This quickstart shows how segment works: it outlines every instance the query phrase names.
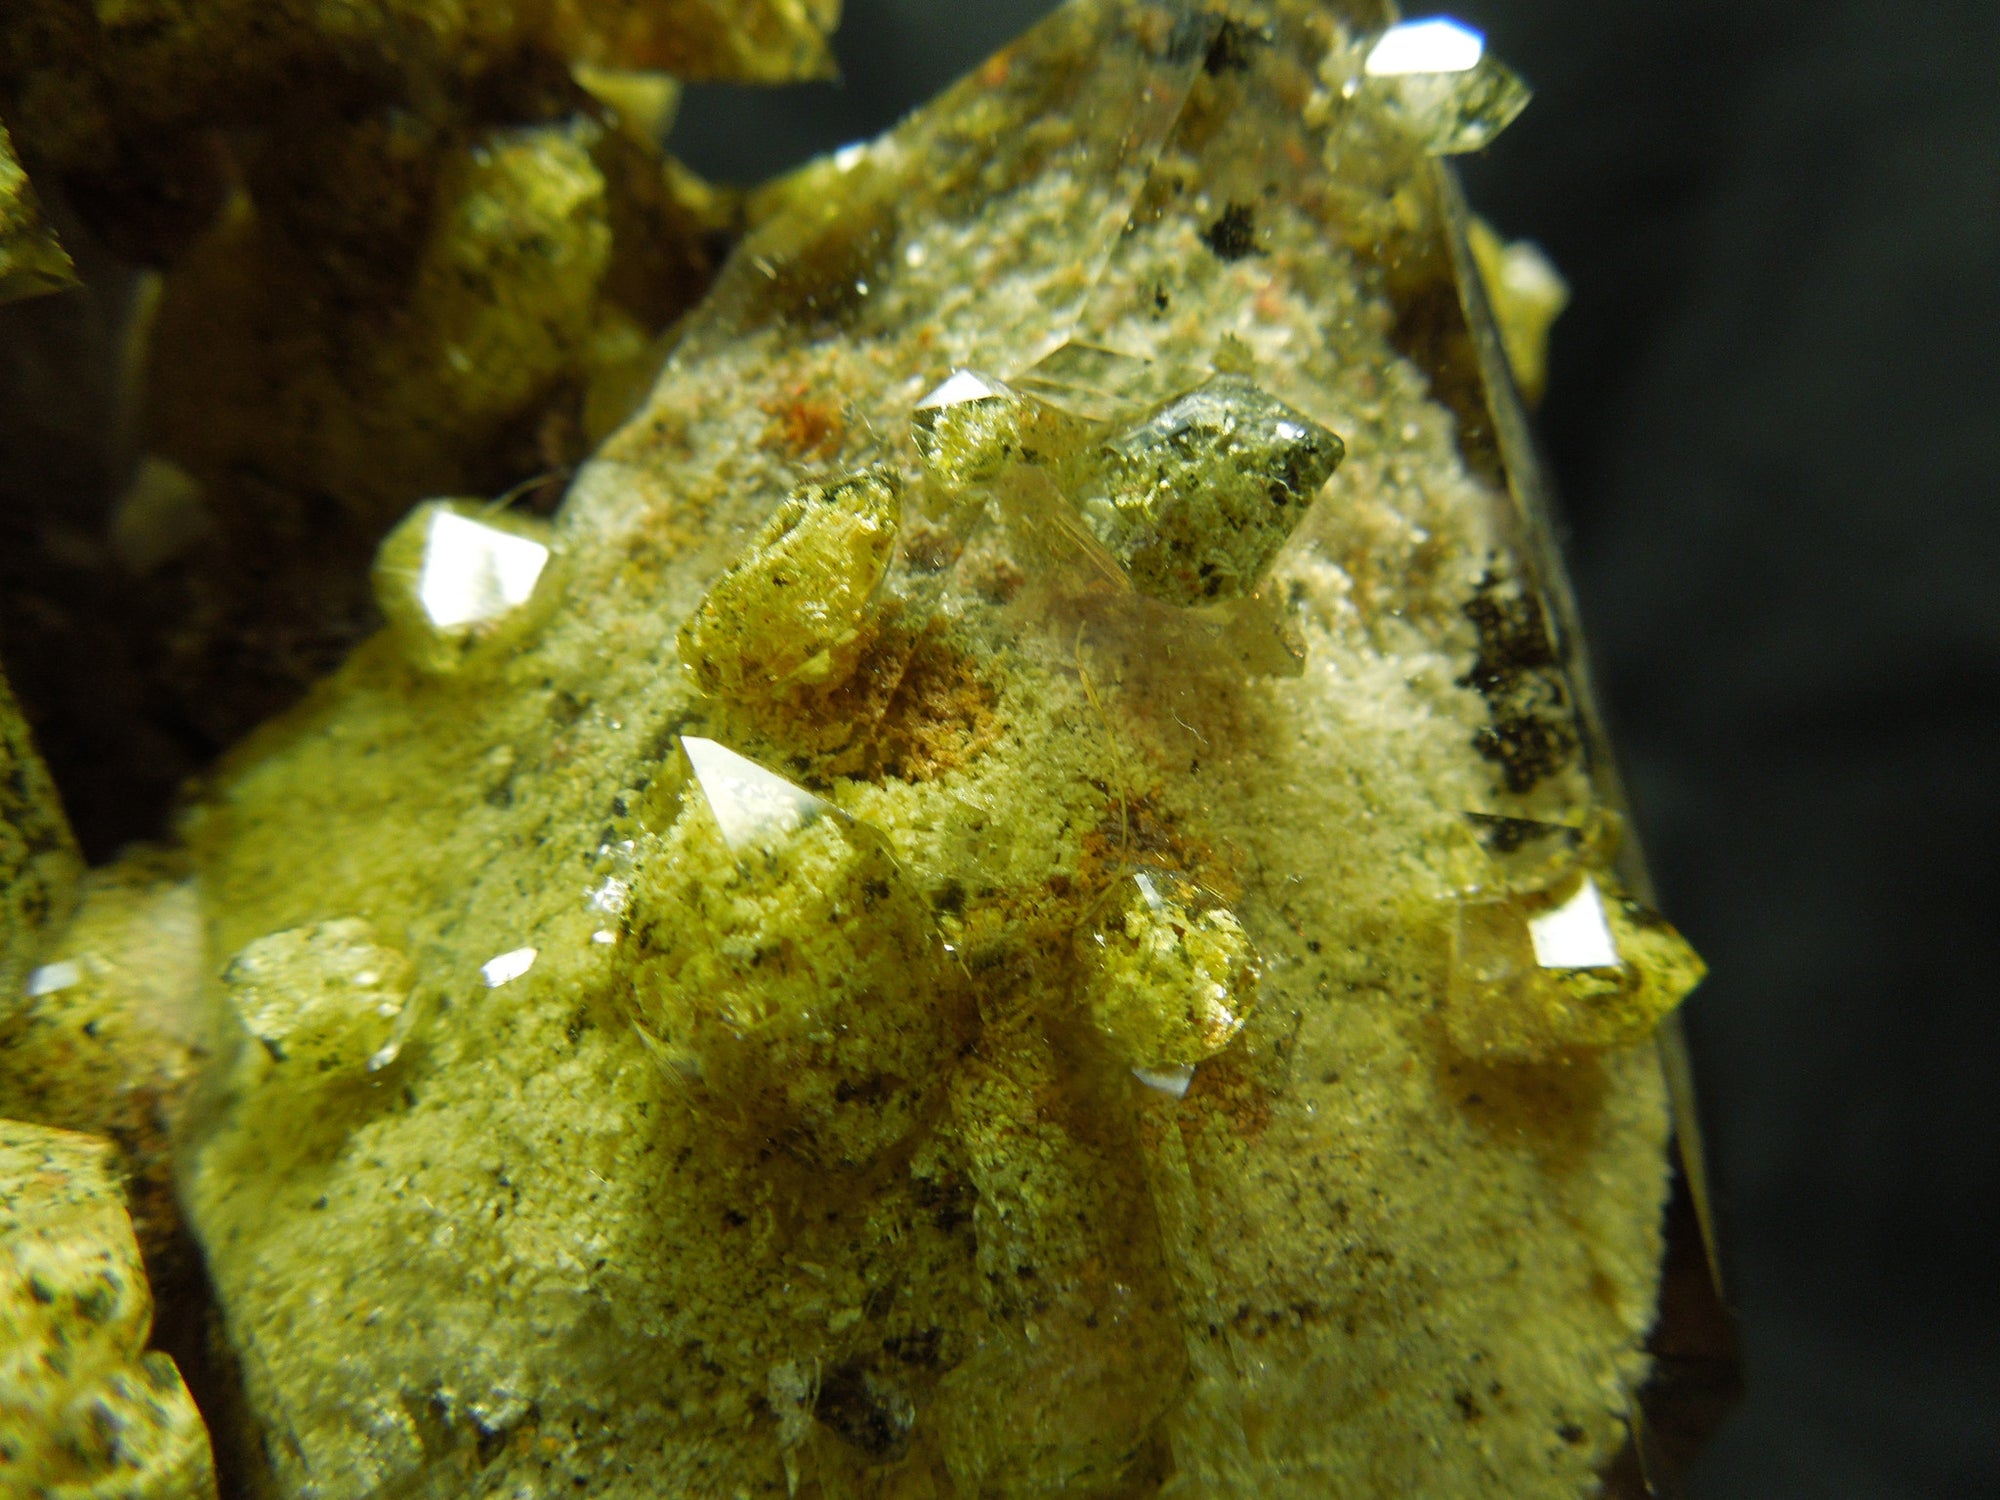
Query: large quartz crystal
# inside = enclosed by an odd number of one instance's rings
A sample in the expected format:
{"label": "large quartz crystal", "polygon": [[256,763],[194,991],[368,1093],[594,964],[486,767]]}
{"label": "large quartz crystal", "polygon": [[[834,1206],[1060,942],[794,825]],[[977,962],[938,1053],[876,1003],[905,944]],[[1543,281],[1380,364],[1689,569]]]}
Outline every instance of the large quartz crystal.
{"label": "large quartz crystal", "polygon": [[[1076,0],[885,137],[808,166],[754,200],[755,226],[676,337],[650,396],[577,476],[550,533],[469,502],[427,502],[389,537],[374,575],[390,628],[214,774],[183,820],[192,883],[162,873],[136,911],[198,901],[208,961],[173,969],[208,1018],[209,1076],[178,1164],[241,1390],[252,1492],[317,1500],[470,1495],[963,1500],[1588,1496],[1632,1454],[1662,1260],[1671,1100],[1655,1033],[1701,965],[1649,907],[1594,721],[1515,399],[1442,155],[1488,140],[1526,96],[1463,26],[1395,24],[1374,0]],[[464,212],[571,188],[575,209],[527,261],[593,285],[607,263],[593,135],[546,124],[537,137],[468,148]],[[525,370],[441,242],[417,256],[419,296],[362,361],[405,398],[431,367],[393,358],[400,329],[453,328],[480,388]],[[554,6],[547,24],[626,38],[642,6]],[[763,6],[809,40],[828,5]]]}

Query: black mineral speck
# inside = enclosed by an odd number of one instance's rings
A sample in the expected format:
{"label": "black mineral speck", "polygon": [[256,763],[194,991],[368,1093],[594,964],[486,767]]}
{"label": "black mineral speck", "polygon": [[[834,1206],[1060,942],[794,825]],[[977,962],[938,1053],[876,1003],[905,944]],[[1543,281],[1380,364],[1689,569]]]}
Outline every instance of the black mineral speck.
{"label": "black mineral speck", "polygon": [[1233,18],[1224,18],[1204,59],[1204,69],[1211,76],[1218,76],[1226,72],[1242,72],[1249,70],[1251,47],[1258,45],[1267,45],[1273,40],[1267,29],[1250,26]]}
{"label": "black mineral speck", "polygon": [[1256,252],[1254,209],[1249,204],[1231,202],[1222,213],[1203,233],[1203,238],[1215,255],[1226,261],[1236,261]]}
{"label": "black mineral speck", "polygon": [[1508,586],[1496,573],[1488,572],[1462,611],[1477,633],[1478,647],[1473,666],[1459,681],[1486,699],[1491,722],[1474,735],[1474,748],[1484,758],[1496,764],[1509,791],[1522,794],[1560,770],[1576,753],[1578,742],[1558,656],[1541,604],[1529,589]]}

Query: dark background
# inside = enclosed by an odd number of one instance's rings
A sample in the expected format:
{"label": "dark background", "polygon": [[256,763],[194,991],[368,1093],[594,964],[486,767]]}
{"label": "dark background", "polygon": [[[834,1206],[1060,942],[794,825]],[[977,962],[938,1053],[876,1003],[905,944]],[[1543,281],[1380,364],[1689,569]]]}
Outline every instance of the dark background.
{"label": "dark background", "polygon": [[[1751,1393],[1695,1472],[1696,1500],[2000,1496],[2000,1043],[1995,852],[2000,843],[2000,3],[1950,0],[1460,0],[1459,8],[1538,89],[1537,101],[1489,154],[1464,166],[1474,202],[1507,234],[1539,240],[1573,281],[1576,301],[1558,327],[1542,430],[1571,521],[1570,555],[1599,676],[1668,910],[1715,971],[1687,1012],[1720,1189],[1730,1294],[1740,1313]],[[839,43],[846,83],[771,94],[695,89],[673,144],[709,175],[747,181],[884,126],[1048,8],[1047,0],[851,0]]]}

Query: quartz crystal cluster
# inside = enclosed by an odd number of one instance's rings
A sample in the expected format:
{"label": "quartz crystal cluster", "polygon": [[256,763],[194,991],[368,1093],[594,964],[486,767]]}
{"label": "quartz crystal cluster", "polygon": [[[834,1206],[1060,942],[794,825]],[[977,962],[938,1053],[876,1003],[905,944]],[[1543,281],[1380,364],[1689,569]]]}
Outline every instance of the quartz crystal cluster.
{"label": "quartz crystal cluster", "polygon": [[1632,1450],[1660,1274],[1672,1101],[1655,1034],[1702,967],[1646,900],[1582,677],[1501,341],[1532,351],[1552,302],[1523,288],[1488,307],[1444,155],[1485,145],[1527,97],[1469,29],[1349,0],[1074,0],[905,123],[761,191],[748,234],[674,338],[649,396],[578,474],[550,527],[466,499],[419,505],[383,542],[373,579],[388,628],[208,780],[182,826],[209,967],[187,981],[211,1063],[179,1132],[180,1197],[214,1285],[258,1493],[303,1497],[538,1495],[1034,1500],[1078,1497],[1591,1496]]}

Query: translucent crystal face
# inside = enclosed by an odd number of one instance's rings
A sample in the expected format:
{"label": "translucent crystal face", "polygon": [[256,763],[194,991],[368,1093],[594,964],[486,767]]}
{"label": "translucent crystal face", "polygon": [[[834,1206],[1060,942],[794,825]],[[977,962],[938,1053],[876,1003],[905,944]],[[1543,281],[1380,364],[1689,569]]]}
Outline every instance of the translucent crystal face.
{"label": "translucent crystal face", "polygon": [[1103,446],[1100,475],[1079,498],[1086,523],[1130,574],[1138,591],[1175,605],[1246,596],[1260,582],[1277,551],[1300,522],[1345,453],[1339,437],[1236,375],[1219,374],[1117,435]]}
{"label": "translucent crystal face", "polygon": [[752,761],[711,740],[686,735],[680,740],[716,824],[730,850],[740,856],[777,847],[833,810],[828,803]]}
{"label": "translucent crystal face", "polygon": [[1139,870],[1113,888],[1094,920],[1079,937],[1079,953],[1089,972],[1084,994],[1093,1022],[1146,1083],[1184,1093],[1193,1065],[1223,1050],[1238,1035],[1255,1004],[1261,963],[1238,918],[1214,895],[1171,870]]}
{"label": "translucent crystal face", "polygon": [[417,583],[417,599],[430,623],[441,631],[493,621],[527,603],[550,557],[547,546],[440,508],[430,516]]}
{"label": "translucent crystal face", "polygon": [[887,570],[901,518],[901,483],[894,470],[876,467],[823,485],[803,485],[781,506],[744,555],[711,589],[679,635],[683,663],[707,691],[770,698],[798,689],[836,686],[852,672],[863,646],[873,597]]}
{"label": "translucent crystal face", "polygon": [[1445,16],[1396,24],[1329,57],[1325,71],[1331,83],[1374,123],[1401,137],[1429,155],[1451,155],[1481,150],[1525,109],[1531,94],[1519,77],[1487,52],[1481,33]]}
{"label": "translucent crystal face", "polygon": [[444,674],[496,663],[540,621],[552,601],[548,575],[553,553],[540,523],[500,514],[474,502],[432,501],[416,507],[382,542],[374,568],[377,601],[411,661],[426,670]]}

